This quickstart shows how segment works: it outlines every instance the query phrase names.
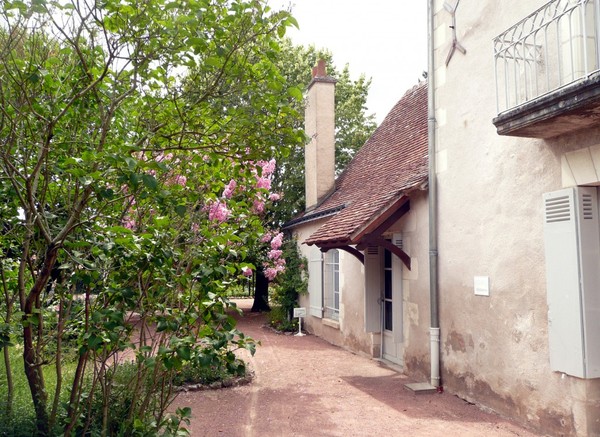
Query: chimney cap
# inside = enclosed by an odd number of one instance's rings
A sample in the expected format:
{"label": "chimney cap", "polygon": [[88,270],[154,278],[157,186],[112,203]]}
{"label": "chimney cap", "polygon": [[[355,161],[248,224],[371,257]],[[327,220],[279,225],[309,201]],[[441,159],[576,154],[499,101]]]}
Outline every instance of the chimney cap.
{"label": "chimney cap", "polygon": [[323,59],[319,59],[316,66],[314,66],[312,70],[312,74],[313,78],[318,77],[327,77],[327,72],[326,61]]}
{"label": "chimney cap", "polygon": [[312,79],[309,85],[308,84],[308,89],[310,89],[312,85],[316,82],[323,82],[334,83],[338,82],[332,77],[327,75],[327,70],[326,61],[323,59],[319,59],[316,66],[312,67]]}

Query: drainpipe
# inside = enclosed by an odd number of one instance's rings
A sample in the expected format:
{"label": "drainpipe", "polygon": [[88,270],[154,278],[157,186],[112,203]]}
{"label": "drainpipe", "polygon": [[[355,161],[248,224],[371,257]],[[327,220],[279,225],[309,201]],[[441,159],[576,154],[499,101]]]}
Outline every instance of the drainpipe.
{"label": "drainpipe", "polygon": [[430,334],[431,386],[440,387],[440,335],[438,301],[438,257],[437,234],[437,198],[435,134],[435,94],[434,33],[434,0],[428,0],[428,73],[427,77],[428,83],[428,156],[429,166],[428,170],[429,186],[428,204],[429,208],[429,268],[430,290]]}

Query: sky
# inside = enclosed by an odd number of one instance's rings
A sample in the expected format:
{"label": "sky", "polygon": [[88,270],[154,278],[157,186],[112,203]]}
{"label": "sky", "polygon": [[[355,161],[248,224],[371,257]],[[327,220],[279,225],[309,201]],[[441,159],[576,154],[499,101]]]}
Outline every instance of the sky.
{"label": "sky", "polygon": [[340,70],[347,62],[352,78],[356,79],[361,73],[372,80],[367,103],[367,114],[375,113],[378,125],[405,92],[417,83],[427,69],[427,0],[291,0],[292,14],[299,23],[300,30],[292,28],[287,33],[294,43],[328,49],[332,52],[335,65]]}

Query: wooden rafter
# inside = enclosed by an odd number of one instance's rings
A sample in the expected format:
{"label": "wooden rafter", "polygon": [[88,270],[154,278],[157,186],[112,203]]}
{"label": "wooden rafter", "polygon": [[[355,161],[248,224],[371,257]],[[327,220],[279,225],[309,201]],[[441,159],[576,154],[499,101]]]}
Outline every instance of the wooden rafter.
{"label": "wooden rafter", "polygon": [[388,214],[383,214],[373,221],[366,228],[351,237],[353,242],[360,243],[366,235],[375,236],[379,236],[410,210],[410,201],[408,196],[403,196],[395,202],[388,210]]}
{"label": "wooden rafter", "polygon": [[324,246],[320,247],[321,252],[326,252],[331,249],[336,249],[343,250],[349,253],[354,256],[364,265],[364,256],[360,251],[353,247],[348,245],[341,245],[337,246],[334,245],[330,246]]}

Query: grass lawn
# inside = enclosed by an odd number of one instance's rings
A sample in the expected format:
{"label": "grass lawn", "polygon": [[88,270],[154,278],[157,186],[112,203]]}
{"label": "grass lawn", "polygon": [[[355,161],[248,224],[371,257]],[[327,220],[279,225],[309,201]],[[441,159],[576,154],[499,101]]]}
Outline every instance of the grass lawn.
{"label": "grass lawn", "polygon": [[[0,353],[0,411],[4,412],[0,416],[0,436],[30,436],[34,434],[35,425],[35,416],[29,386],[23,368],[22,346],[18,345],[10,348],[11,365],[14,388],[13,408],[12,417],[7,416],[7,380],[4,355]],[[56,385],[56,371],[54,365],[48,365],[43,368],[50,406],[52,401]],[[65,362],[62,369],[64,382],[71,381],[76,366],[76,362]],[[70,386],[62,387],[61,400],[67,400]]]}

